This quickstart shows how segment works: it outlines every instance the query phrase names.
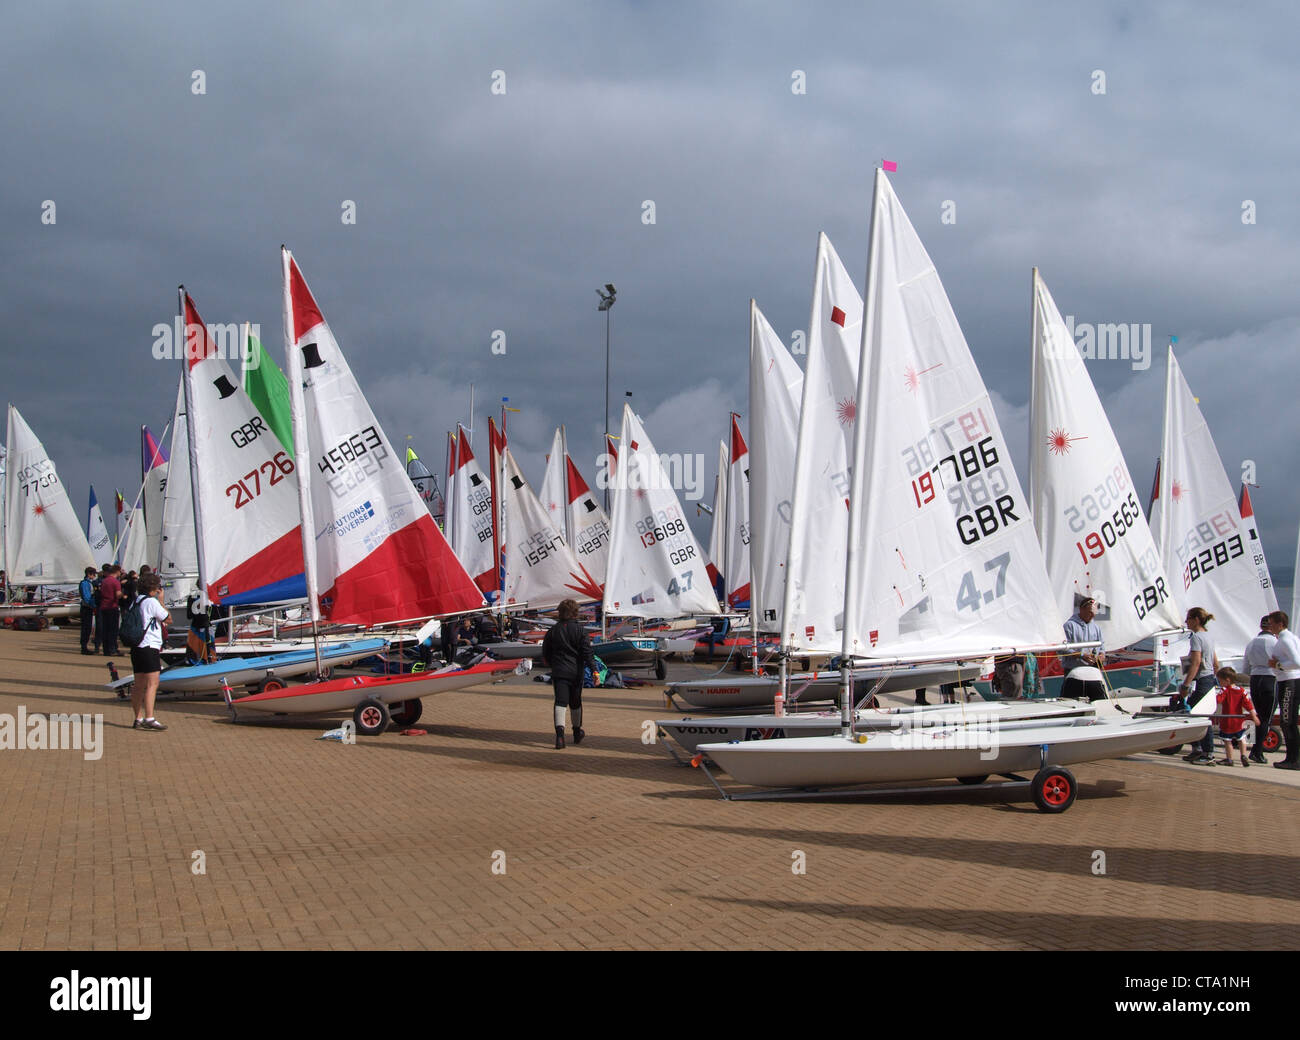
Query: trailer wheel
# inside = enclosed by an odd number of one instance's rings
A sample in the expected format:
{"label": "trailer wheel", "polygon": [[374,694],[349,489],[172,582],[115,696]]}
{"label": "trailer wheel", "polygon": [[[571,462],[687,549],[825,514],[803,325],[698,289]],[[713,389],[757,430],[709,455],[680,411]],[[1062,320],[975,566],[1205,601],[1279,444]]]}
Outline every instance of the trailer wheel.
{"label": "trailer wheel", "polygon": [[988,779],[988,774],[985,775],[958,777],[959,782],[966,785],[979,785],[985,783]]}
{"label": "trailer wheel", "polygon": [[389,709],[381,702],[372,698],[368,698],[359,703],[354,712],[354,721],[358,733],[369,736],[380,734],[387,729],[390,719]]}
{"label": "trailer wheel", "polygon": [[286,684],[278,679],[272,678],[266,680],[261,686],[258,692],[263,692],[274,691],[284,689]]}
{"label": "trailer wheel", "polygon": [[1279,728],[1271,725],[1264,736],[1263,746],[1263,750],[1267,752],[1276,752],[1282,745],[1282,736]]}
{"label": "trailer wheel", "polygon": [[1158,749],[1158,753],[1169,756],[1175,755],[1182,750],[1183,744],[1178,744],[1167,747]]}
{"label": "trailer wheel", "polygon": [[421,699],[416,698],[402,702],[397,706],[397,710],[392,712],[392,721],[402,727],[408,727],[414,725],[422,715],[423,703]]}
{"label": "trailer wheel", "polygon": [[655,661],[654,673],[657,679],[662,682],[666,679],[666,665],[661,657],[657,657]]}
{"label": "trailer wheel", "polygon": [[1040,811],[1047,813],[1060,813],[1068,809],[1073,803],[1077,794],[1077,786],[1074,776],[1066,769],[1055,766],[1046,766],[1037,772],[1031,784],[1031,788],[1034,800]]}

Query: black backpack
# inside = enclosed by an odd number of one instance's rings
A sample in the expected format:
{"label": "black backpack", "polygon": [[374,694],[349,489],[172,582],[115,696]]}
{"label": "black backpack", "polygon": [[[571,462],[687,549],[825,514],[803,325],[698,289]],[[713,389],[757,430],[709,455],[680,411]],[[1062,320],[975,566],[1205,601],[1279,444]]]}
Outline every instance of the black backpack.
{"label": "black backpack", "polygon": [[144,638],[145,628],[141,612],[139,608],[145,597],[137,596],[123,618],[118,633],[121,642],[131,648],[138,648]]}

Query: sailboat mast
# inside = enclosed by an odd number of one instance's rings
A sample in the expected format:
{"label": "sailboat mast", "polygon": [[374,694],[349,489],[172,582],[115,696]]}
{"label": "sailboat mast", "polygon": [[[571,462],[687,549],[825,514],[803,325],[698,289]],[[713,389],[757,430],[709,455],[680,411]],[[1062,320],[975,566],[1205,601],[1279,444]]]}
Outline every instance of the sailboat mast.
{"label": "sailboat mast", "polygon": [[[868,469],[866,445],[869,427],[878,421],[878,413],[872,408],[855,423],[851,463],[850,520],[846,556],[844,622],[841,661],[841,735],[847,739],[852,737],[852,656],[854,640],[859,627],[857,614],[858,590],[861,580],[858,565],[858,547],[852,533],[858,529],[857,519],[860,511],[865,509],[864,479]],[[884,171],[876,168],[869,236],[868,264],[864,288],[862,334],[859,365],[857,398],[860,409],[870,398],[868,390],[881,375],[876,369],[881,363],[882,351],[872,351],[870,367],[861,356],[877,319],[876,297],[872,284],[878,268],[878,223]]]}
{"label": "sailboat mast", "polygon": [[[1035,483],[1036,471],[1035,460],[1035,440],[1037,427],[1036,422],[1038,407],[1037,403],[1039,326],[1038,315],[1038,267],[1033,267],[1031,273],[1031,370],[1028,427],[1029,450],[1027,455],[1028,467],[1027,497],[1032,509],[1033,503],[1037,502]],[[1041,545],[1043,543],[1043,528],[1044,518],[1035,510],[1033,516],[1036,532]]]}
{"label": "sailboat mast", "polygon": [[[187,420],[193,413],[192,403],[193,395],[191,380],[191,360],[189,346],[189,333],[186,310],[186,293],[182,284],[178,289],[178,299],[183,333],[182,350],[182,381],[186,414],[187,449],[190,463],[191,491],[195,530],[198,577],[197,586],[200,593],[199,604],[206,604],[208,600],[206,578],[207,574],[204,545],[201,507],[199,490],[200,484],[197,447],[193,422]],[[206,342],[206,329],[202,333]]]}
{"label": "sailboat mast", "polygon": [[290,411],[293,434],[294,465],[297,475],[301,537],[305,580],[311,621],[312,639],[318,675],[324,672],[319,641],[320,609],[311,492],[311,481],[309,461],[309,436],[306,421],[305,397],[303,391],[303,370],[301,356],[294,350],[293,307],[291,295],[290,252],[282,245],[283,301],[283,323],[286,367],[290,394]]}

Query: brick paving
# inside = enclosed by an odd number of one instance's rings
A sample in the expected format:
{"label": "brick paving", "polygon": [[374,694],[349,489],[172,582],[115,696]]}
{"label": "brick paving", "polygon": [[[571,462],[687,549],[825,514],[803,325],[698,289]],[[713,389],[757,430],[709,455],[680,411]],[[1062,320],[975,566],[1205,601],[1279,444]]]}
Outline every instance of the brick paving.
{"label": "brick paving", "polygon": [[[104,659],[80,656],[75,632],[0,632],[0,713],[103,712],[103,757],[87,762],[79,751],[0,751],[0,949],[510,949],[721,948],[1046,949],[1239,949],[1243,933],[1271,949],[1300,947],[1300,899],[1293,882],[1300,870],[1300,787],[1276,770],[1196,769],[1156,756],[1078,766],[1081,796],[1063,816],[1040,815],[1024,793],[945,790],[868,802],[732,803],[720,801],[701,775],[640,741],[642,721],[667,715],[658,688],[588,692],[584,746],[554,751],[548,687],[524,679],[426,699],[422,738],[390,733],[349,746],[314,739],[336,722],[315,719],[233,725],[217,701],[162,702],[166,733],[131,731],[131,713],[106,690]],[[194,851],[206,855],[206,874],[191,873]],[[1106,875],[1092,874],[1096,849],[1105,853]],[[806,875],[791,872],[796,850],[806,856]],[[504,854],[505,874],[492,872],[496,853]]]}

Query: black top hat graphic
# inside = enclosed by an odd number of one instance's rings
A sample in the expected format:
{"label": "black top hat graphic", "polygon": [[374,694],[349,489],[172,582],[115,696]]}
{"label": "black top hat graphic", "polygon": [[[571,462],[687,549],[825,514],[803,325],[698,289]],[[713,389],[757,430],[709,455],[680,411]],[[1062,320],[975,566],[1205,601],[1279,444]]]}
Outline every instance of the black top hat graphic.
{"label": "black top hat graphic", "polygon": [[225,399],[232,395],[236,392],[236,389],[231,383],[227,375],[223,374],[213,384],[219,393],[220,399]]}
{"label": "black top hat graphic", "polygon": [[318,343],[312,342],[302,345],[302,350],[305,368],[308,369],[324,366],[324,362],[319,353]]}

